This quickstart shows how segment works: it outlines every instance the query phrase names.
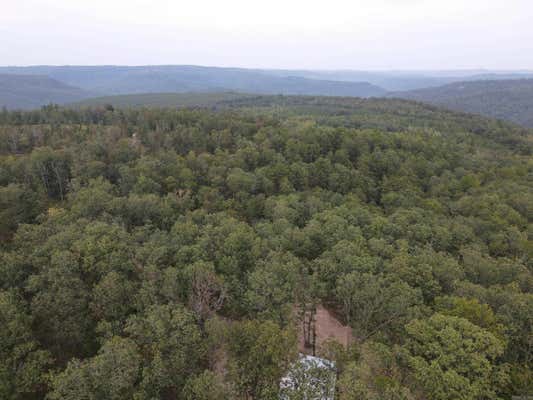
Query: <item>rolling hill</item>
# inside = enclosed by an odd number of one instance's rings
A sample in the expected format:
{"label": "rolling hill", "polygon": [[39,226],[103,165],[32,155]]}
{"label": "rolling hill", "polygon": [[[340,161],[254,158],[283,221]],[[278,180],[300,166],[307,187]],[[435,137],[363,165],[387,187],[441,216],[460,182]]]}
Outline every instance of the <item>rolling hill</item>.
{"label": "rolling hill", "polygon": [[521,71],[501,71],[479,70],[448,70],[438,71],[410,70],[372,71],[342,70],[261,70],[265,73],[280,76],[297,76],[311,79],[353,82],[367,82],[385,89],[390,92],[413,90],[432,87],[436,87],[455,82],[464,81],[518,79],[533,78],[533,72],[525,70]]}
{"label": "rolling hill", "polygon": [[64,66],[60,67],[50,66],[36,66],[32,67],[0,67],[0,73],[9,73],[33,75],[45,75],[62,82],[104,95],[175,92],[214,92],[233,91],[264,94],[349,96],[360,97],[372,97],[385,95],[386,90],[366,82],[347,82],[335,80],[309,79],[305,77],[284,75],[279,76],[256,70],[237,68],[225,68],[190,66]]}
{"label": "rolling hill", "polygon": [[509,73],[484,71],[423,71],[419,72],[399,71],[382,72],[354,71],[261,70],[255,69],[210,67],[179,65],[161,66],[56,66],[0,67],[0,106],[25,109],[37,108],[47,103],[70,104],[77,106],[92,106],[111,104],[120,107],[176,107],[211,106],[226,101],[250,101],[250,93],[257,95],[285,95],[360,97],[397,97],[425,102],[455,110],[503,119],[529,127],[533,126],[533,79],[519,79],[531,76],[524,72]]}
{"label": "rolling hill", "polygon": [[515,79],[513,80],[488,80],[453,83],[438,87],[421,89],[412,91],[397,92],[389,96],[414,100],[428,103],[458,111],[477,114],[510,121],[528,127],[533,127],[533,79]]}
{"label": "rolling hill", "polygon": [[73,108],[96,107],[100,107],[110,105],[120,108],[137,108],[141,107],[158,108],[206,107],[216,106],[226,102],[230,102],[250,98],[255,98],[258,96],[254,95],[232,92],[196,93],[146,93],[96,97],[83,100],[68,105]]}
{"label": "rolling hill", "polygon": [[90,92],[73,86],[71,86],[46,76],[34,75],[27,75],[0,74],[0,108],[5,107],[9,109],[27,109],[36,108],[51,103],[63,104],[72,102],[95,95]]}

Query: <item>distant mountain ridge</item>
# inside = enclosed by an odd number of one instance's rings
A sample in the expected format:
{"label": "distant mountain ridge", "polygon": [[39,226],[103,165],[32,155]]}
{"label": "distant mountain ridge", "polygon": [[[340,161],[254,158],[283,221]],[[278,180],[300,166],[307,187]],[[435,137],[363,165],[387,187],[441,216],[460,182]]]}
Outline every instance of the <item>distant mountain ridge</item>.
{"label": "distant mountain ridge", "polygon": [[[346,70],[297,70],[275,69],[255,69],[199,66],[193,65],[119,66],[41,66],[19,67],[0,67],[0,73],[33,74],[46,75],[65,83],[98,92],[103,95],[174,91],[218,91],[227,90],[251,92],[250,82],[255,83],[261,94],[287,94],[278,90],[290,87],[290,78],[302,78],[315,81],[358,83],[368,83],[388,91],[400,91],[439,86],[453,82],[469,80],[533,78],[533,71],[497,71],[475,70],[453,71],[368,71]],[[308,93],[310,88],[306,88],[306,93],[319,95],[332,93]],[[256,82],[265,82],[258,86]],[[368,97],[363,92],[362,97]],[[372,97],[377,93],[371,93]]]}
{"label": "distant mountain ridge", "polygon": [[331,80],[353,82],[353,81],[366,82],[379,86],[390,92],[412,90],[424,88],[441,86],[447,84],[460,81],[492,80],[505,79],[516,79],[533,78],[533,71],[498,71],[476,70],[438,71],[368,71],[344,70],[261,70],[265,73],[281,76],[293,75],[313,79]]}
{"label": "distant mountain ridge", "polygon": [[438,87],[393,93],[388,96],[414,100],[448,108],[452,110],[483,115],[513,122],[528,127],[533,127],[533,79],[513,79],[509,80],[488,80],[457,82]]}
{"label": "distant mountain ridge", "polygon": [[30,76],[26,75],[0,74],[0,108],[5,107],[9,109],[26,109],[37,108],[43,105],[51,103],[65,103],[74,102],[89,97],[94,96],[94,93],[75,87],[71,86],[47,76],[35,75]]}
{"label": "distant mountain ridge", "polygon": [[533,126],[532,108],[533,98],[533,72],[523,71],[488,71],[484,70],[456,71],[359,71],[344,70],[332,71],[255,69],[211,67],[188,65],[162,65],[158,66],[54,66],[0,67],[0,107],[27,109],[36,108],[49,103],[94,105],[108,102],[122,107],[211,106],[219,103],[216,99],[229,97],[233,100],[245,95],[291,95],[357,97],[400,97],[425,102],[459,111],[474,113],[510,121],[529,127]]}
{"label": "distant mountain ridge", "polygon": [[341,82],[337,80],[328,80],[310,79],[299,76],[278,76],[258,70],[234,68],[202,67],[198,66],[97,66],[93,67],[77,66],[37,66],[33,67],[0,67],[0,73],[12,73],[30,75],[45,75],[62,82],[104,95],[143,93],[186,92],[212,92],[233,91],[263,94],[294,94],[365,97],[375,97],[384,95],[386,90],[366,82]]}

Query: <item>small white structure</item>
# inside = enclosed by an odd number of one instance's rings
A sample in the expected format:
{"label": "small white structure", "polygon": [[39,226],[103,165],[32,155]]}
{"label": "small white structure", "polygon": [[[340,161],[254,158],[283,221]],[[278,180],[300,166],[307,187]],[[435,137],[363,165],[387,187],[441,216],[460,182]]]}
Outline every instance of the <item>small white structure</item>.
{"label": "small white structure", "polygon": [[292,365],[287,374],[280,382],[280,400],[333,400],[335,392],[336,373],[335,364],[331,361],[317,357],[300,354],[300,359]]}

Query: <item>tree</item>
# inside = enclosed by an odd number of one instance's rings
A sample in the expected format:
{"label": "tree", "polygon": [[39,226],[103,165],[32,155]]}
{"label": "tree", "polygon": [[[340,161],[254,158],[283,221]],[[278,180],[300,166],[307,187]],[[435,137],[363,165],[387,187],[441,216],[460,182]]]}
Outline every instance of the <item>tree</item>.
{"label": "tree", "polygon": [[59,361],[64,362],[74,356],[82,357],[89,353],[94,345],[94,323],[89,312],[89,289],[82,279],[76,257],[70,252],[64,251],[62,252],[54,252],[50,264],[39,273],[29,278],[28,289],[33,295],[31,302],[31,310],[35,318],[34,324],[40,341],[48,347]]}
{"label": "tree", "polygon": [[44,391],[46,380],[45,373],[52,363],[52,358],[49,352],[40,348],[38,343],[33,336],[31,328],[32,321],[28,314],[23,301],[14,290],[0,292],[0,323],[2,327],[0,331],[0,398],[10,400],[39,398]]}
{"label": "tree", "polygon": [[515,395],[528,395],[533,389],[533,293],[504,293],[507,298],[505,302],[498,310],[498,317],[502,321],[508,343],[505,356],[505,359],[512,363],[510,392]]}
{"label": "tree", "polygon": [[339,277],[351,272],[368,273],[376,273],[378,266],[379,258],[369,256],[366,246],[366,242],[362,235],[352,241],[342,240],[334,245],[332,249],[323,253],[315,262],[315,269],[324,291],[323,296],[330,297],[334,296],[337,282]]}
{"label": "tree", "polygon": [[291,363],[296,358],[296,338],[294,332],[288,328],[282,330],[278,325],[271,321],[262,322],[255,320],[232,323],[228,333],[229,376],[239,394],[244,399],[277,399],[279,388],[279,382]]}
{"label": "tree", "polygon": [[44,201],[38,194],[27,187],[16,184],[11,184],[4,187],[0,187],[0,241],[9,238],[15,231],[19,224],[26,223],[31,223],[44,209]]}
{"label": "tree", "polygon": [[388,268],[388,272],[393,273],[413,287],[421,289],[426,302],[432,302],[436,296],[444,294],[450,294],[453,290],[455,282],[463,278],[464,274],[462,269],[455,259],[443,253],[437,253],[432,248],[419,249],[413,254],[409,254],[407,245],[403,240],[400,244],[401,248],[397,255],[390,262]]}
{"label": "tree", "polygon": [[112,211],[111,210],[114,188],[112,184],[101,177],[96,179],[91,179],[86,187],[74,187],[77,189],[69,194],[69,198],[71,205],[71,213],[80,218],[85,217],[83,218],[95,219],[103,213]]}
{"label": "tree", "polygon": [[417,290],[412,288],[404,282],[391,277],[366,273],[352,272],[338,278],[336,295],[338,300],[343,306],[344,315],[349,324],[354,328],[354,332],[362,342],[363,341],[377,334],[387,334],[392,335],[397,334],[399,329],[416,313],[416,307],[422,304],[421,293]]}
{"label": "tree", "polygon": [[468,320],[472,323],[482,328],[487,330],[500,339],[503,339],[504,331],[504,327],[497,320],[495,315],[489,305],[480,303],[477,299],[470,299],[462,297],[449,296],[447,297],[440,297],[436,299],[435,310],[442,314],[464,318]]}
{"label": "tree", "polygon": [[235,194],[239,192],[247,193],[252,194],[256,189],[256,177],[252,174],[246,172],[239,168],[235,168],[228,174],[227,179],[227,184],[228,188],[231,192]]}
{"label": "tree", "polygon": [[205,354],[205,350],[200,331],[193,315],[182,306],[174,304],[155,305],[147,309],[144,314],[131,316],[125,329],[125,333],[138,345],[140,352],[143,356],[142,367],[142,378],[139,384],[139,399],[162,398],[176,396],[183,388],[187,380],[198,372]]}
{"label": "tree", "polygon": [[437,400],[463,399],[468,400],[494,399],[498,398],[498,390],[505,385],[507,377],[505,370],[496,364],[496,358],[503,354],[504,346],[494,335],[463,318],[443,315],[438,313],[425,320],[414,320],[406,326],[407,340],[405,347],[407,351],[407,358],[417,384],[426,397]]}
{"label": "tree", "polygon": [[230,391],[227,387],[216,374],[208,370],[206,370],[195,377],[190,378],[187,382],[183,390],[183,400],[215,400],[232,398]]}
{"label": "tree", "polygon": [[134,305],[136,290],[135,284],[124,275],[114,271],[111,271],[101,279],[98,283],[92,290],[92,299],[89,306],[95,319],[101,323],[104,322],[112,325],[112,332],[118,334],[123,326],[129,314],[135,310]]}
{"label": "tree", "polygon": [[202,327],[204,322],[222,308],[227,295],[225,286],[223,280],[215,273],[213,264],[200,262],[192,264],[187,272],[189,276],[189,289],[188,300],[189,306],[198,318]]}
{"label": "tree", "polygon": [[266,259],[259,264],[254,271],[249,274],[248,279],[248,290],[245,295],[245,300],[252,313],[267,319],[271,319],[281,324],[286,324],[291,312],[291,307],[294,302],[294,293],[299,275],[302,269],[302,264],[297,258],[289,254],[285,254],[273,253]]}
{"label": "tree", "polygon": [[[131,273],[134,267],[133,262],[133,251],[135,247],[130,234],[122,226],[117,223],[110,224],[102,221],[96,221],[88,223],[85,222],[82,233],[70,246],[72,253],[78,255],[77,263],[78,262],[85,278],[84,280],[92,284],[99,282],[105,275],[111,271],[119,272],[125,274]],[[72,242],[72,238],[68,238]]]}
{"label": "tree", "polygon": [[68,185],[71,173],[70,168],[70,158],[65,152],[54,150],[48,147],[42,147],[34,150],[31,155],[30,162],[31,170],[35,178],[42,185],[49,197],[59,200],[64,200],[68,190]]}
{"label": "tree", "polygon": [[94,400],[131,400],[136,392],[136,385],[140,376],[141,356],[135,343],[130,339],[118,337],[114,337],[104,343],[96,356],[83,361],[75,359],[69,362],[65,370],[53,376],[51,382],[51,391],[47,397],[51,400],[77,400],[81,399]]}
{"label": "tree", "polygon": [[404,383],[405,379],[402,368],[401,361],[401,354],[396,348],[392,348],[384,344],[368,341],[362,345],[359,351],[360,355],[357,361],[352,361],[341,374],[338,385],[340,398],[342,400],[408,400],[415,399],[415,395],[411,391]]}

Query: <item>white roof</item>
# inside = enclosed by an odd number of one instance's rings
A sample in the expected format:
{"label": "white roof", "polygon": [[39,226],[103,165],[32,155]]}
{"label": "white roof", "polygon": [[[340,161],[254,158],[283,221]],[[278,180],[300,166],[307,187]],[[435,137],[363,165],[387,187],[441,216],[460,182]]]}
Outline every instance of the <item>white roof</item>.
{"label": "white roof", "polygon": [[287,394],[297,392],[306,400],[333,400],[336,376],[335,369],[335,363],[329,360],[313,356],[300,354],[299,360],[293,364],[286,375],[282,379],[280,383],[281,394],[280,399],[285,400],[289,398]]}
{"label": "white roof", "polygon": [[312,364],[317,367],[324,368],[334,368],[336,364],[332,361],[314,356],[300,354],[300,362],[303,363],[308,364]]}

